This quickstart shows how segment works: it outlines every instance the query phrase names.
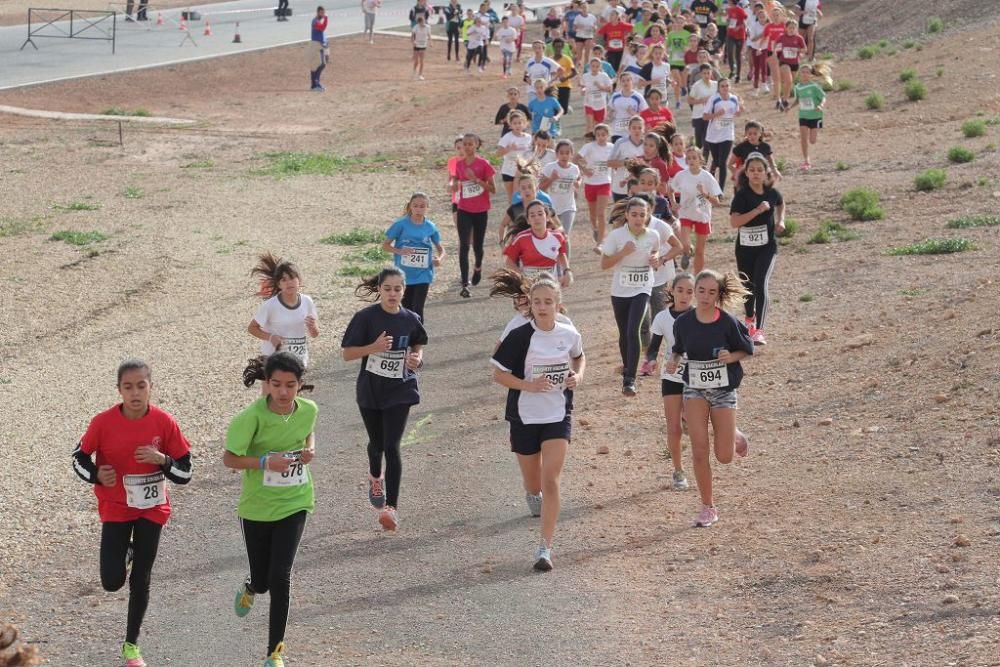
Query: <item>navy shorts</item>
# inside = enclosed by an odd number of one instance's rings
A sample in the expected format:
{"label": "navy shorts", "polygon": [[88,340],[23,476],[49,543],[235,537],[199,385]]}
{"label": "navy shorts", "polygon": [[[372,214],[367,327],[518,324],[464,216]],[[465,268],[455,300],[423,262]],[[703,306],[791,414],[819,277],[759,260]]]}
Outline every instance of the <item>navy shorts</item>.
{"label": "navy shorts", "polygon": [[665,379],[661,379],[661,396],[670,396],[675,395],[679,396],[683,395],[684,388],[684,384]]}
{"label": "navy shorts", "polygon": [[560,422],[541,424],[525,424],[513,421],[509,422],[510,426],[510,440],[512,452],[523,455],[531,455],[538,454],[541,450],[542,443],[549,440],[564,439],[570,442],[571,436],[571,418],[569,414]]}

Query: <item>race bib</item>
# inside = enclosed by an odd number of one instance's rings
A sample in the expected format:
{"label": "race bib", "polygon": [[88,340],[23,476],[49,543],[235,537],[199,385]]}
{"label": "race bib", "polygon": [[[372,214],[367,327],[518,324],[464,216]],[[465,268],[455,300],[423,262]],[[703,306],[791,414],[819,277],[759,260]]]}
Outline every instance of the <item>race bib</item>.
{"label": "race bib", "polygon": [[696,14],[695,19],[698,24],[704,26],[708,23],[708,14]]}
{"label": "race bib", "polygon": [[614,49],[622,49],[624,45],[623,40],[619,39],[611,39],[608,44],[609,48]]}
{"label": "race bib", "polygon": [[300,459],[301,451],[295,452],[284,452],[280,454],[284,457],[291,460],[289,467],[283,472],[279,472],[268,469],[264,471],[264,478],[263,482],[265,487],[289,487],[302,485],[308,483],[308,474],[304,464]]}
{"label": "race bib", "polygon": [[720,128],[727,130],[733,128],[734,122],[734,118],[721,117],[716,120]]}
{"label": "race bib", "polygon": [[683,374],[686,363],[686,358],[678,363],[677,369],[676,373],[672,374],[666,372],[666,363],[663,364],[663,369],[661,372],[661,379],[671,381],[676,383],[683,384]]}
{"label": "race bib", "polygon": [[728,21],[728,27],[734,29],[737,27],[738,23],[737,19],[731,18]]}
{"label": "race bib", "polygon": [[728,387],[729,382],[727,365],[720,361],[702,361],[688,360],[688,386],[694,389],[716,389]]}
{"label": "race bib", "polygon": [[548,117],[543,117],[540,122],[539,128],[543,131],[548,131],[551,127],[552,123],[552,119]]}
{"label": "race bib", "polygon": [[542,273],[548,273],[555,277],[556,271],[556,266],[554,263],[551,267],[528,266],[521,266],[521,272],[523,276],[532,280],[536,278]]}
{"label": "race bib", "polygon": [[593,102],[599,104],[603,104],[605,99],[605,92],[595,87],[594,89],[588,90],[587,94],[587,98],[588,102]]}
{"label": "race bib", "polygon": [[593,167],[593,171],[595,176],[607,177],[609,174],[609,168],[606,162],[597,162]]}
{"label": "race bib", "polygon": [[784,47],[782,50],[783,57],[787,60],[795,60],[798,55],[798,49],[794,47]]}
{"label": "race bib", "polygon": [[553,190],[555,194],[566,195],[571,194],[573,190],[574,180],[570,179],[559,179],[553,183]]}
{"label": "race bib", "polygon": [[281,350],[289,352],[295,355],[301,359],[306,357],[307,351],[306,337],[294,338],[282,337],[282,343]]}
{"label": "race bib", "polygon": [[126,502],[129,507],[139,509],[148,509],[167,503],[166,488],[166,480],[162,472],[147,474],[132,474],[123,476],[123,482],[126,493]]}
{"label": "race bib", "polygon": [[674,50],[670,52],[669,60],[679,62],[684,60],[684,50]]}
{"label": "race bib", "polygon": [[739,237],[740,245],[746,247],[757,247],[767,245],[768,233],[767,225],[758,225],[756,226],[744,226],[740,228]]}
{"label": "race bib", "polygon": [[561,390],[565,389],[565,383],[569,373],[570,365],[568,361],[562,361],[557,363],[545,364],[533,364],[532,369],[532,380],[545,376],[556,389]]}
{"label": "race bib", "polygon": [[406,350],[393,350],[369,355],[366,365],[366,371],[382,377],[394,379],[402,379],[404,375]]}
{"label": "race bib", "polygon": [[627,132],[630,117],[625,117],[621,118],[615,118],[613,128],[616,133],[623,132]]}
{"label": "race bib", "polygon": [[467,199],[474,198],[484,193],[484,188],[476,182],[472,181],[462,181],[462,198]]}
{"label": "race bib", "polygon": [[643,288],[650,284],[651,280],[651,266],[647,266],[629,267],[622,267],[619,276],[619,285],[624,288]]}
{"label": "race bib", "polygon": [[406,268],[425,269],[430,267],[430,248],[407,247],[402,249],[406,253],[400,256],[400,265]]}
{"label": "race bib", "polygon": [[799,98],[799,105],[801,110],[806,111],[814,111],[816,107],[814,98],[809,97]]}

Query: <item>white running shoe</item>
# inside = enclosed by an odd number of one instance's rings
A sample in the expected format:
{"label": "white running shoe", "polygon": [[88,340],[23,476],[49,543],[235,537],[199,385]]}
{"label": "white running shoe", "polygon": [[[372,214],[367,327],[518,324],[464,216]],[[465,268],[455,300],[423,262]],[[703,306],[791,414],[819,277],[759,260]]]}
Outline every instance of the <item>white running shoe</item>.
{"label": "white running shoe", "polygon": [[532,517],[539,517],[541,514],[543,498],[541,491],[538,495],[530,494],[526,494],[525,499],[530,513]]}
{"label": "white running shoe", "polygon": [[552,570],[551,549],[550,549],[544,545],[539,545],[536,550],[535,557],[534,570],[546,572]]}

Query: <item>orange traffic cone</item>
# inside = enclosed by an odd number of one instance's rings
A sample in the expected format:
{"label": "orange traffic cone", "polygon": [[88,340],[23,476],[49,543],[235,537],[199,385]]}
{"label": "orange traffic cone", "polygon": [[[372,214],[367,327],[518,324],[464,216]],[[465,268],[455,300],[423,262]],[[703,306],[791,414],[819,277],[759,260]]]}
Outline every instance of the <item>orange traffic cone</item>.
{"label": "orange traffic cone", "polygon": [[205,28],[203,34],[205,36],[212,36],[212,31],[210,23],[208,19],[206,17],[205,24]]}
{"label": "orange traffic cone", "polygon": [[161,27],[164,23],[164,20],[162,16],[162,13],[158,13],[156,24],[157,27]]}
{"label": "orange traffic cone", "polygon": [[235,26],[235,34],[232,43],[242,43],[241,36],[239,30],[239,22],[237,22]]}
{"label": "orange traffic cone", "polygon": [[185,17],[183,14],[179,25],[179,29],[182,31],[187,31],[188,28],[186,15]]}

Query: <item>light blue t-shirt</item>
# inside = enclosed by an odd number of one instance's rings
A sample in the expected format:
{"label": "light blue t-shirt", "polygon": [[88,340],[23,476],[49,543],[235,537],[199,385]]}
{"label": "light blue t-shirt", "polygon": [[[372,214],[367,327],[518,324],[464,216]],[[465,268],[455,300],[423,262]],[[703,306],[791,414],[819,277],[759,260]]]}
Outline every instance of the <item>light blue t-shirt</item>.
{"label": "light blue t-shirt", "polygon": [[[529,101],[528,106],[531,113],[532,131],[534,133],[540,130],[541,123],[543,118],[554,118],[562,109],[557,99],[551,96],[546,96],[543,100],[539,100],[536,95]],[[549,129],[551,135],[556,136],[552,131],[555,125]]]}
{"label": "light blue t-shirt", "polygon": [[[536,199],[551,207],[552,203],[550,196],[545,191],[536,191]],[[512,197],[511,204],[514,205],[521,203],[523,198],[519,191],[515,191]]]}
{"label": "light blue t-shirt", "polygon": [[408,215],[395,221],[386,232],[386,238],[393,241],[394,247],[411,249],[406,255],[394,255],[394,264],[404,272],[407,285],[433,283],[434,272],[433,261],[435,244],[440,244],[440,234],[434,223],[425,218],[421,224],[414,223]]}

